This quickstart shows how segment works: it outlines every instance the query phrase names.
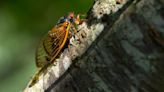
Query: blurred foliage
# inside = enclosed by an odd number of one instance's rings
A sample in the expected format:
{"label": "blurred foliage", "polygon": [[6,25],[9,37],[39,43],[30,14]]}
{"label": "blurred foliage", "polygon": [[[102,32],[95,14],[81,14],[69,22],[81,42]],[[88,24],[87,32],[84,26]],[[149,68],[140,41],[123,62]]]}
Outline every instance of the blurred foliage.
{"label": "blurred foliage", "polygon": [[72,12],[84,14],[89,10],[92,5],[93,1],[94,0],[40,0],[1,0],[0,3],[0,81],[1,79],[0,88],[0,92],[18,92],[23,90],[32,76],[36,71],[37,70],[35,66],[35,49],[41,38],[44,34],[54,26],[59,18],[64,15],[68,14],[68,12]]}

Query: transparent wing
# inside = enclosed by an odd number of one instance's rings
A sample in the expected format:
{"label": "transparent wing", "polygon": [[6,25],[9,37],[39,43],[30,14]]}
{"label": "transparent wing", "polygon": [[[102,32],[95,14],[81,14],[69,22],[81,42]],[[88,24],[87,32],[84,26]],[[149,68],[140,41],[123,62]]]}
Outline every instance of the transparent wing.
{"label": "transparent wing", "polygon": [[65,28],[64,28],[60,25],[59,25],[55,27],[49,32],[50,33],[46,35],[40,43],[36,51],[36,65],[39,69],[40,68],[53,61],[55,61],[51,59],[53,59],[58,55],[61,49],[62,49],[61,44],[65,43],[64,38],[65,40],[68,36],[66,31]]}

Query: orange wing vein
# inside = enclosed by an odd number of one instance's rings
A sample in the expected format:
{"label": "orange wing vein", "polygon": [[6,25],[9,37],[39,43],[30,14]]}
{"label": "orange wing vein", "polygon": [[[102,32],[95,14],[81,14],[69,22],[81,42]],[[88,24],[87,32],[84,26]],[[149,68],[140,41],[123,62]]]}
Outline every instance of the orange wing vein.
{"label": "orange wing vein", "polygon": [[61,25],[63,24],[60,24],[56,26],[49,32],[53,32],[51,33],[50,33],[51,35],[48,34],[48,35],[45,36],[43,40],[42,39],[36,51],[36,66],[39,68],[41,68],[47,64],[54,61],[56,57],[64,46],[68,37],[69,26],[71,25],[66,26],[68,27],[66,28],[65,28]]}

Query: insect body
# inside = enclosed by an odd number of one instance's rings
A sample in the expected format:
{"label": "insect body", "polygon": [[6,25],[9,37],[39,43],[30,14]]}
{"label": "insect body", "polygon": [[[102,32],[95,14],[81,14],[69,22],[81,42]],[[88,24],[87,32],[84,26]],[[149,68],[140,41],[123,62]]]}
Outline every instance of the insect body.
{"label": "insect body", "polygon": [[78,16],[75,20],[74,15],[75,14],[71,13],[69,15],[64,17],[60,19],[56,26],[48,32],[48,33],[45,37],[40,43],[39,47],[37,48],[36,55],[36,64],[38,68],[41,68],[45,66],[46,64],[51,63],[55,60],[57,56],[60,52],[64,46],[68,38],[70,38],[70,33],[74,31],[72,31],[73,27],[75,31],[74,25],[79,23],[78,20]]}
{"label": "insect body", "polygon": [[77,18],[74,18],[74,13],[70,13],[69,15],[61,18],[55,27],[51,29],[48,33],[41,41],[36,51],[36,66],[40,69],[39,71],[34,77],[29,85],[29,87],[33,86],[38,80],[41,73],[45,73],[47,71],[47,67],[53,63],[68,40],[71,37],[72,33],[72,32],[76,32],[76,28],[73,26],[76,25],[80,24],[79,14],[78,16],[77,14]]}

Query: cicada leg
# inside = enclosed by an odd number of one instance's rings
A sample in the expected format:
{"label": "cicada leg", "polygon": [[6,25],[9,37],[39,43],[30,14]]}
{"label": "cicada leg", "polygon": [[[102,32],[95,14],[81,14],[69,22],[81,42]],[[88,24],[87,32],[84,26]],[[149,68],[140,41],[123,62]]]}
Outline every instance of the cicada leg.
{"label": "cicada leg", "polygon": [[[76,33],[78,32],[75,27],[76,26],[72,25],[72,29],[74,33],[73,34],[73,35],[78,42],[80,43],[81,41],[79,35]],[[77,38],[76,39],[76,37],[77,37]]]}
{"label": "cicada leg", "polygon": [[83,22],[87,20],[85,19],[80,19],[80,16],[85,17],[87,16],[84,14],[77,14],[76,18],[75,19],[75,24],[79,24],[78,25],[83,23]]}

